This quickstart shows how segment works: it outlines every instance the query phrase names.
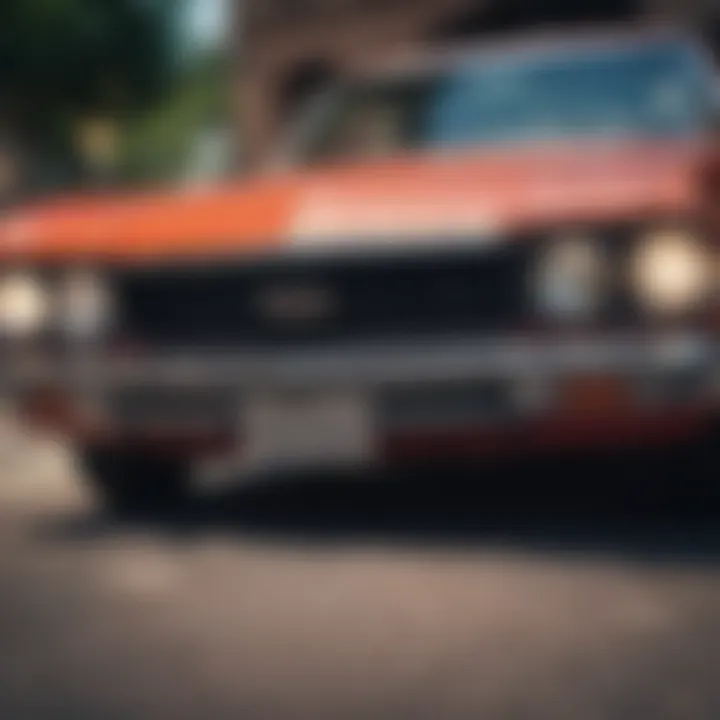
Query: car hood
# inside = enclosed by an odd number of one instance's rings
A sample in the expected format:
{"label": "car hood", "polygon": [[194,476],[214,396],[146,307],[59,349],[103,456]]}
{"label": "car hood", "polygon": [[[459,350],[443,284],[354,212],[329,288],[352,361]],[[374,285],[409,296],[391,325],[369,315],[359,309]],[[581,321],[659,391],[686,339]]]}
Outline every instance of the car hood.
{"label": "car hood", "polygon": [[694,200],[696,171],[702,154],[696,142],[665,142],[661,144],[623,143],[540,147],[479,152],[413,156],[260,177],[219,188],[136,195],[62,200],[13,213],[0,224],[0,252],[3,256],[60,257],[136,257],[203,254],[224,252],[261,254],[316,249],[380,247],[448,242],[453,239],[481,243],[500,239],[512,229],[576,222],[607,222],[631,217],[677,213],[687,210]]}

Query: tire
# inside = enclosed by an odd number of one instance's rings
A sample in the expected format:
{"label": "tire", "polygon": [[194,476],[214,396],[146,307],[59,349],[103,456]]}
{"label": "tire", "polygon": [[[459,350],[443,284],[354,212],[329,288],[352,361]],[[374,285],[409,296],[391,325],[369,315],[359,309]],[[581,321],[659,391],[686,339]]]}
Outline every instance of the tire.
{"label": "tire", "polygon": [[714,429],[710,433],[694,438],[675,448],[669,448],[661,456],[663,462],[657,473],[659,480],[659,488],[673,503],[672,508],[677,510],[685,508],[695,511],[717,514],[720,504],[720,435]]}
{"label": "tire", "polygon": [[685,477],[689,477],[694,497],[701,502],[706,504],[706,508],[715,511],[720,507],[720,435],[714,433],[710,436],[702,439],[692,454],[688,453],[682,458]]}
{"label": "tire", "polygon": [[121,449],[85,448],[80,453],[80,463],[84,477],[106,509],[111,512],[123,514],[165,510],[178,508],[187,499],[190,482],[190,466],[188,462],[165,459]]}

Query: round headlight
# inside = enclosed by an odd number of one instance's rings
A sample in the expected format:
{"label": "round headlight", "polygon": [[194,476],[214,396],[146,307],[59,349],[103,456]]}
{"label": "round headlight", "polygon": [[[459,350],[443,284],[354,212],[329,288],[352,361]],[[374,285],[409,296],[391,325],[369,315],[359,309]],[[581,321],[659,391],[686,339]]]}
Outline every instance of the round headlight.
{"label": "round headlight", "polygon": [[588,318],[598,311],[604,301],[604,288],[606,277],[606,263],[604,253],[597,243],[588,237],[569,237],[556,241],[547,247],[541,257],[533,278],[535,300],[538,310],[547,317],[563,320],[580,320]]}
{"label": "round headlight", "polygon": [[102,335],[109,327],[113,318],[113,303],[109,288],[100,276],[88,270],[77,270],[70,273],[61,283],[58,295],[58,307],[61,330],[71,338],[91,339]]}
{"label": "round headlight", "polygon": [[690,311],[699,305],[711,289],[713,281],[712,259],[706,247],[692,233],[682,230],[661,230],[647,235],[641,242],[635,253],[632,263],[632,275],[636,293],[644,307],[650,311],[662,314],[672,314]]}
{"label": "round headlight", "polygon": [[27,337],[35,334],[41,330],[45,325],[50,313],[51,300],[47,290],[40,280],[30,273],[22,272],[15,272],[0,279],[0,334],[12,337]]}

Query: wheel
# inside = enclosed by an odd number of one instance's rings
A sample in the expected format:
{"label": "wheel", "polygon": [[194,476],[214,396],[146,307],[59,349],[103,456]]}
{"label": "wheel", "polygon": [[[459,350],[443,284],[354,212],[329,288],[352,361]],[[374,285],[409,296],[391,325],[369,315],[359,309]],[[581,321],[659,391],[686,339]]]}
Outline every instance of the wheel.
{"label": "wheel", "polygon": [[187,497],[190,481],[190,466],[189,462],[160,458],[122,449],[93,448],[83,448],[80,453],[80,464],[84,477],[108,510],[121,513],[166,510],[178,507]]}

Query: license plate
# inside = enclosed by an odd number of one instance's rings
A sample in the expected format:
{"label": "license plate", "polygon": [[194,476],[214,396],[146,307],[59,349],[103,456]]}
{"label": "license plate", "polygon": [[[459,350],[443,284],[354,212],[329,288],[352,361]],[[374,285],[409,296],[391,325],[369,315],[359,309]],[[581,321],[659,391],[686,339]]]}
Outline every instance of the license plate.
{"label": "license plate", "polygon": [[244,463],[250,467],[266,468],[339,467],[365,465],[372,461],[375,453],[373,419],[370,399],[365,394],[354,392],[326,392],[303,392],[259,393],[247,398],[244,403],[242,430]]}

